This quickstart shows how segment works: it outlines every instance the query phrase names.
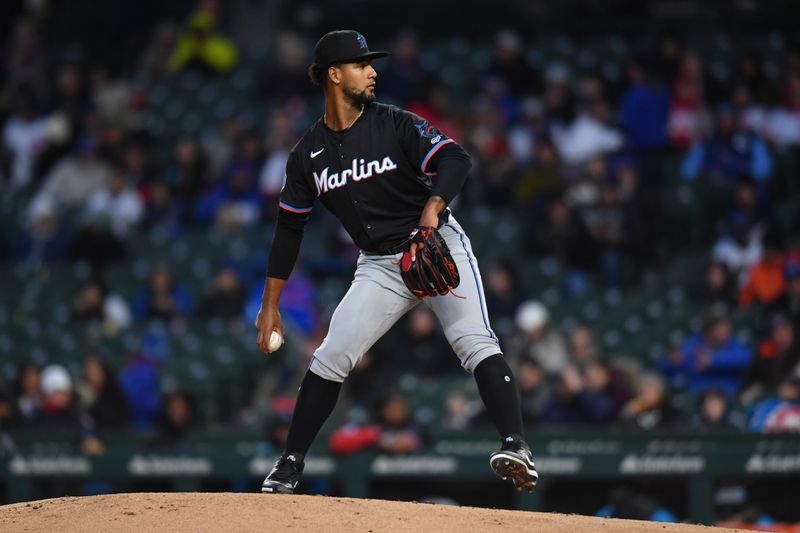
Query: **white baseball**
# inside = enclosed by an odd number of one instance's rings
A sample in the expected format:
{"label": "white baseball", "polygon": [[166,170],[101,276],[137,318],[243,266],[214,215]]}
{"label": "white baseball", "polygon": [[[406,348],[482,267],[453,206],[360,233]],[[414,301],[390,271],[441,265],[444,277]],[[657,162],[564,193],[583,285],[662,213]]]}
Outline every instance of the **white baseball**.
{"label": "white baseball", "polygon": [[281,335],[277,330],[273,330],[270,336],[268,347],[269,353],[274,352],[278,350],[281,346],[283,342],[283,339]]}

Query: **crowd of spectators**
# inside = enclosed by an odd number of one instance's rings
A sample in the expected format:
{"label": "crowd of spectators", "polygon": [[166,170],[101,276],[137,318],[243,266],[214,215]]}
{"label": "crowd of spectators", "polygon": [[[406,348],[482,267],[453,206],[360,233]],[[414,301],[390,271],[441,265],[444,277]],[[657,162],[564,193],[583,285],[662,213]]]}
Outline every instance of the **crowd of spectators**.
{"label": "crowd of spectators", "polygon": [[[654,49],[628,54],[620,77],[592,69],[579,70],[557,61],[537,67],[526,58],[527,44],[519,34],[503,29],[490,42],[491,60],[478,71],[465,96],[423,60],[423,45],[413,31],[403,30],[392,39],[390,59],[377,64],[379,99],[420,113],[466,147],[475,159],[474,171],[454,209],[515,213],[520,236],[514,251],[523,257],[554,257],[563,273],[557,288],[566,299],[583,296],[592,286],[635,293],[650,273],[682,250],[668,239],[671,231],[661,199],[665,190],[681,185],[718,186],[730,196],[726,215],[710,222],[699,213],[693,224],[712,224],[717,239],[705,243],[709,264],[691,293],[696,306],[706,309],[694,335],[674,341],[654,366],[604,351],[590,322],[563,329],[536,295],[521,292],[515,254],[483,268],[491,319],[514,325],[501,340],[518,378],[525,422],[530,427],[627,425],[645,430],[668,427],[797,432],[800,418],[800,263],[796,229],[774,216],[781,194],[797,194],[798,176],[779,170],[776,153],[796,160],[800,144],[800,50],[786,44],[777,75],[766,75],[763,57],[747,52],[736,59],[726,80],[712,74],[703,57],[673,36],[664,36]],[[86,261],[93,274],[75,289],[69,317],[74,324],[99,324],[111,335],[136,323],[162,322],[169,334],[178,334],[189,320],[222,320],[233,336],[253,322],[264,278],[231,259],[216,265],[205,292],[190,291],[182,273],[156,258],[139,293],[126,301],[106,279],[107,267],[129,260],[128,238],[153,232],[179,241],[188,232],[214,229],[230,235],[256,230],[268,236],[289,150],[300,137],[318,98],[305,74],[311,37],[286,32],[275,37],[276,58],[247,97],[269,107],[260,127],[233,113],[207,131],[163,138],[148,128],[148,85],[134,80],[174,78],[188,72],[209,80],[232,75],[241,56],[236,43],[218,29],[218,3],[201,1],[182,31],[159,27],[134,72],[57,56],[34,15],[19,18],[5,44],[0,195],[20,205],[18,225],[0,229],[0,259],[32,270],[68,261]],[[85,452],[102,452],[98,429],[128,427],[148,432],[152,446],[186,446],[188,433],[203,422],[194,397],[179,388],[162,393],[159,382],[160,343],[156,338],[118,370],[94,353],[86,356],[80,377],[57,365],[20,364],[14,385],[0,392],[0,426],[37,427],[69,426]],[[359,414],[331,436],[330,450],[346,454],[372,445],[393,454],[418,450],[426,444],[426,422],[454,430],[487,424],[472,389],[454,385],[441,404],[419,410],[397,387],[397,377],[408,373],[437,380],[464,377],[432,313],[422,305],[405,317],[386,341],[376,345],[354,371],[344,391]],[[319,304],[320,274],[347,278],[354,245],[337,232],[332,254],[342,261],[323,265],[300,261],[283,294],[284,320],[302,339],[278,376],[269,376],[229,423],[268,423],[270,439],[281,440],[300,370],[325,332],[326,320]],[[733,333],[731,313],[755,308],[762,318],[755,338],[743,342]],[[167,144],[168,158],[155,156]]]}

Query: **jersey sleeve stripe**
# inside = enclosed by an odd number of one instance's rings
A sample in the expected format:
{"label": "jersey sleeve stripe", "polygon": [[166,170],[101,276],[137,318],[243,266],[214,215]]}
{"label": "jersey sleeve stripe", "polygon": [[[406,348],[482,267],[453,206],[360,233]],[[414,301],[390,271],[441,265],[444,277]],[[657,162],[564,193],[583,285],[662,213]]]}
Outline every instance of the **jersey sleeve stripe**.
{"label": "jersey sleeve stripe", "polygon": [[312,207],[304,208],[297,208],[283,202],[279,202],[279,206],[284,209],[291,212],[296,213],[302,213],[300,214],[308,213],[312,211]]}
{"label": "jersey sleeve stripe", "polygon": [[456,142],[452,139],[445,139],[436,144],[428,153],[425,157],[421,166],[421,170],[424,174],[427,165],[430,160],[441,147],[447,144]]}

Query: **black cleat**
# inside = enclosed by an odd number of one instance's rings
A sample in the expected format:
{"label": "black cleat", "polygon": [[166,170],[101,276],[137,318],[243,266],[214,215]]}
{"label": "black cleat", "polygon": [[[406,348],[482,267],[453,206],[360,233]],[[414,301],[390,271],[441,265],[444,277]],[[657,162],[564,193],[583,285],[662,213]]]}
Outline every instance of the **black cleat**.
{"label": "black cleat", "polygon": [[532,456],[528,446],[524,441],[507,438],[501,450],[490,455],[490,465],[494,472],[504,480],[511,478],[517,491],[532,491],[538,481],[538,476]]}
{"label": "black cleat", "polygon": [[302,454],[286,452],[277,459],[273,468],[263,482],[262,487],[262,493],[272,493],[293,494],[296,487],[301,478],[304,467],[304,457]]}

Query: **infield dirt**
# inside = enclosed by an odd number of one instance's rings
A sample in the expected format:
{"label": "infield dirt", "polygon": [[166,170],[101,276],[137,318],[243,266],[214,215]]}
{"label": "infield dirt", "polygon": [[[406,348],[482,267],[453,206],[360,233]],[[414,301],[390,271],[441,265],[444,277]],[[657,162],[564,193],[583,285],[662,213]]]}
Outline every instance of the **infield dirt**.
{"label": "infield dirt", "polygon": [[385,532],[479,532],[573,533],[578,532],[605,533],[609,532],[714,533],[734,530],[682,524],[668,524],[565,515],[389,501],[315,496],[218,493],[137,493],[81,497],[65,497],[0,506],[0,532],[56,532],[63,533],[95,531],[112,532],[141,532],[150,533],[165,531],[172,533],[195,532],[260,532],[291,531],[380,533]]}

